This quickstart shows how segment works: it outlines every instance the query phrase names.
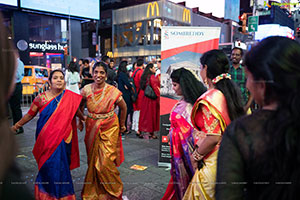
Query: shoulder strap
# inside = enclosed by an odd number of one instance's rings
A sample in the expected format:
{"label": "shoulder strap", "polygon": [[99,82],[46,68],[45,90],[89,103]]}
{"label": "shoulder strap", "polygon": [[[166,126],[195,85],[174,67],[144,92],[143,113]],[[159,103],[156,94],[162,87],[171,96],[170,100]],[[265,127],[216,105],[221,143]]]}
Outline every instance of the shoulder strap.
{"label": "shoulder strap", "polygon": [[133,77],[134,80],[136,73],[140,70],[142,69],[137,69],[134,74]]}

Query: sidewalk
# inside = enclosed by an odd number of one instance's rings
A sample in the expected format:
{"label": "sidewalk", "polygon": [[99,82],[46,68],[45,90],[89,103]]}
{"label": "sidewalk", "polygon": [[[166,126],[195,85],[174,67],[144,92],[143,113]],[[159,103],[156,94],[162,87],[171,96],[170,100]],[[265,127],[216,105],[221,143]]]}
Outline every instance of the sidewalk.
{"label": "sidewalk", "polygon": [[[159,139],[140,139],[136,137],[134,133],[131,133],[123,137],[123,145],[125,157],[125,161],[123,163],[118,169],[119,169],[124,186],[123,199],[136,200],[158,200],[162,198],[168,184],[170,177],[170,171],[165,168],[160,168],[157,166],[159,149]],[[16,135],[16,139],[18,143],[19,147],[16,160],[20,170],[22,171],[23,179],[32,193],[34,192],[34,183],[37,173],[37,165],[33,156],[32,151],[35,141],[35,130],[38,117],[37,117],[24,126],[25,134]],[[72,171],[72,175],[76,194],[76,199],[81,199],[80,196],[83,185],[85,175],[87,168],[87,158],[84,141],[85,131],[79,132],[78,133],[80,156],[80,167]],[[129,168],[135,164],[149,167],[143,171],[138,171]]]}

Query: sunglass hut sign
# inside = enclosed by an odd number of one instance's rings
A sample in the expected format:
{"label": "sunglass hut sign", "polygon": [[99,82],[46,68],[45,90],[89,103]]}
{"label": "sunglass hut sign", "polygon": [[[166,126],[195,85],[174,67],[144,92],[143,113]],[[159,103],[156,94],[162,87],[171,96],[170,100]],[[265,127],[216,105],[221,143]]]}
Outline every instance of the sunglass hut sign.
{"label": "sunglass hut sign", "polygon": [[29,45],[29,49],[32,50],[36,51],[40,51],[44,52],[45,51],[49,52],[54,51],[64,51],[64,49],[67,45],[68,44],[60,43],[55,43],[43,42],[45,43],[37,42],[30,42]]}

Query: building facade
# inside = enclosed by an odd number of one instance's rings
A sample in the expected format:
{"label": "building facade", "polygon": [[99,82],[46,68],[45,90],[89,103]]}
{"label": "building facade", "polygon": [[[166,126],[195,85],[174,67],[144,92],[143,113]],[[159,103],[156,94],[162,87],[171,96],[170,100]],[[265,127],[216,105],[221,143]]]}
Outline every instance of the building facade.
{"label": "building facade", "polygon": [[214,26],[221,27],[221,32],[220,41],[229,43],[231,35],[230,36],[231,30],[228,25],[213,20],[195,13],[190,9],[181,5],[170,2],[166,0],[161,0],[115,10],[112,13],[112,44],[113,56],[121,59],[124,58],[129,58],[133,61],[138,57],[145,57],[147,62],[148,61],[161,55],[161,26]]}

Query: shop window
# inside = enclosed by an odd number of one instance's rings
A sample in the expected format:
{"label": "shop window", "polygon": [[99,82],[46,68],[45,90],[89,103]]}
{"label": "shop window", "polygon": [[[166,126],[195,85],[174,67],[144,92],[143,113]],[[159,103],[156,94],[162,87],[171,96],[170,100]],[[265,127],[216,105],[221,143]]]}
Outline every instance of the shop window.
{"label": "shop window", "polygon": [[62,42],[62,34],[61,23],[61,19],[55,17],[49,16],[43,16],[35,14],[29,14],[29,34],[30,38],[28,38],[32,41],[45,41],[58,42]]}
{"label": "shop window", "polygon": [[45,69],[36,68],[35,71],[36,77],[48,77],[48,71]]}
{"label": "shop window", "polygon": [[30,68],[25,68],[24,71],[24,76],[32,76],[32,69]]}

